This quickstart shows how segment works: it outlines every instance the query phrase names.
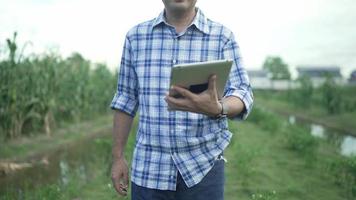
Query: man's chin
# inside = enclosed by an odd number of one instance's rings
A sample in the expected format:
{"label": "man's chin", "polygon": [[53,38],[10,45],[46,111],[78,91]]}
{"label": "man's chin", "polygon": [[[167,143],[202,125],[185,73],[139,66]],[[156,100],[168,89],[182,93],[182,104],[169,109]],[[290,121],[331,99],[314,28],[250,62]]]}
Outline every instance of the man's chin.
{"label": "man's chin", "polygon": [[192,6],[193,6],[196,7],[193,5],[192,4],[192,2],[184,0],[172,0],[174,1],[167,2],[166,8],[174,12],[185,12],[190,10]]}
{"label": "man's chin", "polygon": [[189,10],[189,6],[187,5],[183,2],[184,3],[176,3],[173,5],[172,6],[172,10],[176,11],[177,12],[184,12],[188,10]]}

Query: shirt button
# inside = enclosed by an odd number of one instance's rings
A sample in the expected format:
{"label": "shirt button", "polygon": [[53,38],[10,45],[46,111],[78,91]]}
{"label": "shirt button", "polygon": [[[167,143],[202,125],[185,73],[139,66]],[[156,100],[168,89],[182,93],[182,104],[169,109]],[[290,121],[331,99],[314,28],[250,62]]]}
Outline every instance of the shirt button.
{"label": "shirt button", "polygon": [[175,60],[174,58],[172,62],[174,63],[172,64],[174,64],[178,63],[177,62],[176,58]]}

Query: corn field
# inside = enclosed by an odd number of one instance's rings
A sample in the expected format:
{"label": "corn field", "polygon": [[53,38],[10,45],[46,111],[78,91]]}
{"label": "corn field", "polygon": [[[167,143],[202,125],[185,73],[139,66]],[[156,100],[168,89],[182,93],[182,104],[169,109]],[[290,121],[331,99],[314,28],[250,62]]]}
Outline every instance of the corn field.
{"label": "corn field", "polygon": [[35,55],[25,58],[19,55],[15,33],[12,39],[7,39],[2,53],[7,55],[0,62],[0,139],[2,140],[15,138],[21,136],[40,133],[51,135],[53,131],[52,130],[63,122],[69,121],[86,119],[97,114],[108,112],[111,99],[115,91],[116,76],[107,69],[106,65],[102,64],[98,64],[94,65],[89,61],[85,59],[78,53],[74,53],[69,57],[64,59],[55,54],[49,54]]}

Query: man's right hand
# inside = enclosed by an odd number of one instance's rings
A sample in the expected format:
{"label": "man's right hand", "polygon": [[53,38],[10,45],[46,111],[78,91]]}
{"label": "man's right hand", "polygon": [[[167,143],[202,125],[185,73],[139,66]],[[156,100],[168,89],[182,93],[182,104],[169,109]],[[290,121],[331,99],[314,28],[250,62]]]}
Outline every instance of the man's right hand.
{"label": "man's right hand", "polygon": [[118,158],[113,160],[113,162],[111,172],[111,176],[114,187],[116,190],[120,195],[125,196],[127,195],[128,186],[129,182],[129,171],[128,167],[127,162],[123,156],[122,158]]}

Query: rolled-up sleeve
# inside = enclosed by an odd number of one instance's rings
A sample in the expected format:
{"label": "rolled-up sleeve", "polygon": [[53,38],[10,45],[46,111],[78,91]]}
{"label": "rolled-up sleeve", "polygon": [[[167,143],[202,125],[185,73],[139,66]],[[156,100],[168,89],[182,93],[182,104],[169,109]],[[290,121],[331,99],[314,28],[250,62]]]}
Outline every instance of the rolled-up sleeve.
{"label": "rolled-up sleeve", "polygon": [[138,106],[138,90],[137,75],[134,68],[132,64],[133,59],[132,50],[129,38],[126,37],[122,55],[121,62],[118,75],[118,79],[117,90],[115,94],[111,103],[111,109],[119,110],[124,112],[134,117],[136,114]]}
{"label": "rolled-up sleeve", "polygon": [[231,68],[229,79],[227,82],[225,90],[224,97],[235,96],[242,100],[246,108],[239,114],[232,118],[235,120],[245,120],[251,111],[253,106],[253,101],[254,99],[252,90],[247,73],[243,66],[242,57],[241,59],[239,47],[237,43],[234,38],[234,36],[231,32],[231,35],[224,46],[223,53],[223,57],[226,59],[232,59],[233,61],[232,70]]}

